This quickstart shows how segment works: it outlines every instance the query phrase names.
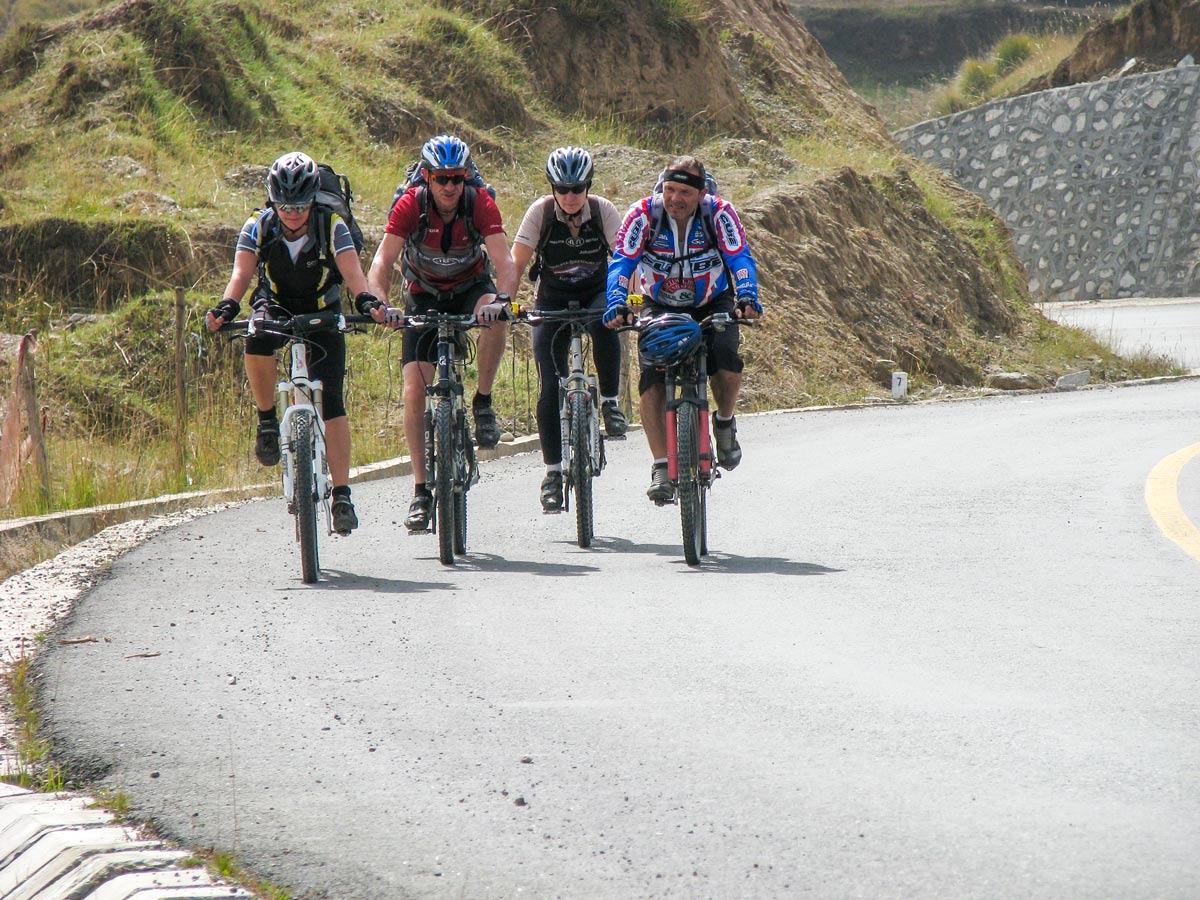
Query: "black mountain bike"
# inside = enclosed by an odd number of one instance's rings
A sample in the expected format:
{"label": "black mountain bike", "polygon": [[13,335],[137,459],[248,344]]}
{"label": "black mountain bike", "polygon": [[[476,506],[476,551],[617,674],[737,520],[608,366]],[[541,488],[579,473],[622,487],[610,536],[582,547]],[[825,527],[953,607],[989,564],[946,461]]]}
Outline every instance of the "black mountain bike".
{"label": "black mountain bike", "polygon": [[466,359],[460,352],[461,336],[471,329],[489,327],[489,323],[478,321],[474,314],[429,313],[399,317],[399,327],[437,330],[437,356],[434,382],[426,386],[425,435],[426,476],[434,497],[433,512],[430,525],[439,538],[439,559],[443,564],[454,565],[455,555],[466,554],[467,518],[467,492],[479,479],[478,464],[464,396],[463,369]]}
{"label": "black mountain bike", "polygon": [[584,343],[588,325],[600,319],[604,311],[573,306],[564,310],[532,310],[522,319],[532,324],[547,323],[544,327],[550,327],[554,323],[570,328],[567,372],[559,372],[559,400],[562,458],[564,481],[564,509],[570,510],[569,496],[574,493],[578,547],[590,548],[594,537],[594,513],[592,483],[606,465],[604,438],[600,432],[599,399],[596,375],[587,373]]}
{"label": "black mountain bike", "polygon": [[[707,527],[708,493],[720,473],[716,466],[709,416],[707,359],[707,341],[701,341],[665,366],[666,433],[668,448],[668,477],[675,487],[680,511],[684,554],[687,565],[696,566],[708,552],[708,531]],[[732,327],[750,325],[749,321],[736,318],[728,313],[715,313],[700,322],[701,331],[706,334]]]}
{"label": "black mountain bike", "polygon": [[326,536],[333,534],[330,502],[332,490],[327,461],[324,428],[322,382],[309,376],[309,334],[331,330],[346,332],[356,330],[347,326],[375,322],[370,316],[342,314],[327,310],[288,318],[239,320],[223,324],[220,330],[235,332],[235,338],[256,334],[278,335],[288,340],[290,378],[280,381],[277,388],[279,402],[282,469],[282,491],[289,514],[294,516],[301,561],[302,578],[305,583],[315,583],[319,577],[318,520],[323,509]]}

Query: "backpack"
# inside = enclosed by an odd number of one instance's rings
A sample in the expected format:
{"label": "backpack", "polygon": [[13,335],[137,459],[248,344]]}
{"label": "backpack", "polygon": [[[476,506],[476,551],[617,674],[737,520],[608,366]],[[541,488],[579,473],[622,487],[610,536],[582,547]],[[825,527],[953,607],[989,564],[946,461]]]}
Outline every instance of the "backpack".
{"label": "backpack", "polygon": [[[536,247],[534,260],[529,270],[529,280],[534,283],[539,279],[542,272],[542,262],[541,253],[549,238],[550,232],[557,218],[553,206],[555,201],[552,196],[542,201],[544,205],[541,229]],[[587,199],[590,210],[590,218],[588,222],[598,235],[607,255],[611,255],[611,249],[605,236],[599,202],[589,194]]]}
{"label": "backpack", "polygon": [[[394,208],[404,194],[411,190],[418,190],[419,210],[419,221],[417,230],[410,235],[408,240],[418,243],[422,243],[429,228],[428,209],[428,187],[424,169],[418,159],[407,168],[404,179],[396,189],[390,209]],[[474,203],[478,189],[486,190],[494,201],[496,192],[493,186],[485,182],[474,160],[470,159],[468,163],[468,176],[466,180],[462,201],[462,209],[469,237],[474,244],[483,240],[474,226]]]}
{"label": "backpack", "polygon": [[[319,163],[320,186],[314,202],[319,206],[337,213],[347,225],[357,252],[361,253],[365,245],[363,233],[352,212],[351,205],[353,198],[350,182],[347,176],[336,173],[328,164]],[[321,218],[327,221],[327,216]]]}

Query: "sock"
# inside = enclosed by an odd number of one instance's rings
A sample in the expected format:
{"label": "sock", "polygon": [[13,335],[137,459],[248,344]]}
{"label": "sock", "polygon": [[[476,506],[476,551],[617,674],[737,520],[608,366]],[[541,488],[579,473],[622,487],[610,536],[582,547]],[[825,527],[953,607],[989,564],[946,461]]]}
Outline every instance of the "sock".
{"label": "sock", "polygon": [[415,488],[414,495],[430,495],[431,493],[428,487],[427,483],[416,483]]}
{"label": "sock", "polygon": [[660,459],[656,458],[653,463],[654,467],[666,467],[668,463],[667,457],[666,459],[665,457]]}
{"label": "sock", "polygon": [[334,486],[332,490],[332,495],[334,499],[341,499],[350,500],[351,494],[351,489],[349,485]]}
{"label": "sock", "polygon": [[730,427],[734,420],[732,416],[727,419],[723,418],[720,414],[714,413],[714,421],[715,427],[723,429]]}
{"label": "sock", "polygon": [[546,466],[546,471],[548,475],[555,472],[562,473],[562,466],[561,462],[557,464],[550,464]]}
{"label": "sock", "polygon": [[601,398],[602,404],[611,403],[618,406],[618,399],[615,395],[611,397],[603,396]]}
{"label": "sock", "polygon": [[265,424],[271,423],[277,421],[277,413],[275,407],[272,407],[267,410],[257,410],[258,418],[260,423]]}
{"label": "sock", "polygon": [[489,407],[492,405],[491,394],[485,394],[477,392],[474,396],[472,403],[472,408]]}

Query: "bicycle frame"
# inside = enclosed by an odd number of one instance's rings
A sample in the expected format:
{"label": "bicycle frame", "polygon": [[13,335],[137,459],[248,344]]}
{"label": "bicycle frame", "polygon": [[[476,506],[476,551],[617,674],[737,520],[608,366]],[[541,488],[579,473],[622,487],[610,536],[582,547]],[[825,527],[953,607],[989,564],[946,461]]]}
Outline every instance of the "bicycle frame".
{"label": "bicycle frame", "polygon": [[708,397],[706,352],[702,346],[699,351],[680,364],[666,368],[665,377],[666,419],[668,452],[668,476],[672,483],[678,484],[680,467],[677,428],[679,408],[687,403],[697,408],[699,456],[699,475],[703,486],[708,487],[713,482],[714,473],[711,432],[709,426],[710,411]]}

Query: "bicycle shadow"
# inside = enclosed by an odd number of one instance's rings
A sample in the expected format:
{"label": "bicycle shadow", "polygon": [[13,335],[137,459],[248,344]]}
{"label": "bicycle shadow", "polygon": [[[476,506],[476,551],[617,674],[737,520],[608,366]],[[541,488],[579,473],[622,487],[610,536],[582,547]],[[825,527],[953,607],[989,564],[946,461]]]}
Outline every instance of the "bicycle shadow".
{"label": "bicycle shadow", "polygon": [[455,589],[455,584],[448,582],[421,581],[383,578],[376,576],[367,576],[340,570],[322,568],[320,580],[314,584],[308,585],[300,583],[292,586],[304,589],[337,591],[342,590],[365,591],[387,594],[420,594]]}
{"label": "bicycle shadow", "polygon": [[[457,556],[453,568],[447,567],[445,571],[504,573],[526,574],[544,577],[576,577],[595,573],[600,570],[594,566],[557,563],[544,563],[527,560],[511,560],[498,555],[470,551],[464,556]],[[440,562],[437,554],[427,557],[415,557],[419,559]]]}
{"label": "bicycle shadow", "polygon": [[775,574],[789,576],[809,576],[841,573],[845,570],[777,557],[747,557],[714,550],[702,557],[699,566],[688,566],[683,556],[683,548],[677,544],[654,544],[633,542],[622,538],[596,537],[593,542],[592,550],[608,553],[634,553],[651,554],[670,558],[686,571],[734,574]]}

